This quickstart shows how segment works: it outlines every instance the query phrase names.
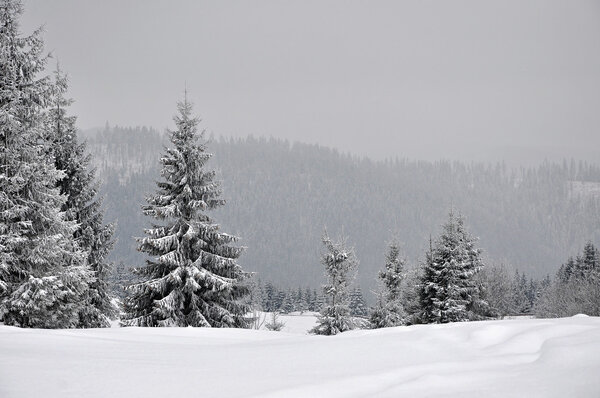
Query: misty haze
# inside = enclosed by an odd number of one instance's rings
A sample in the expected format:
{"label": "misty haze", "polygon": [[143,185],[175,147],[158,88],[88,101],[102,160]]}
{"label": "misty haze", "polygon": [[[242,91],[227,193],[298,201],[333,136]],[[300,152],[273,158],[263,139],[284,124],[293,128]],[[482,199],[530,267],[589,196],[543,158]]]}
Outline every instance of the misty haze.
{"label": "misty haze", "polygon": [[596,1],[291,1],[214,2],[141,0],[90,2],[71,0],[0,0],[0,397],[134,397],[138,396],[305,397],[491,396],[600,397],[600,178],[600,3]]}

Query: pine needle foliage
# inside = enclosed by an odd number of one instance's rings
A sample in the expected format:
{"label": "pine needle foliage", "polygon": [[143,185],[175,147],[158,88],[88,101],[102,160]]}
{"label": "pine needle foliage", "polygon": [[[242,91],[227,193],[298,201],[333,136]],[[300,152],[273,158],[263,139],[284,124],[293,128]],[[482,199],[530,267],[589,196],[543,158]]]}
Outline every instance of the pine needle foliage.
{"label": "pine needle foliage", "polygon": [[400,257],[400,247],[398,242],[394,241],[389,245],[389,249],[386,257],[385,268],[379,272],[379,276],[383,289],[376,306],[371,315],[371,324],[373,328],[391,327],[401,325],[406,315],[402,302],[402,290],[401,288],[404,277],[404,270],[405,260]]}
{"label": "pine needle foliage", "polygon": [[161,159],[162,179],[155,194],[147,198],[147,205],[142,207],[144,214],[153,217],[158,223],[145,230],[147,236],[139,239],[139,250],[153,257],[144,266],[135,270],[143,281],[128,287],[132,294],[126,299],[125,307],[126,314],[122,322],[124,326],[150,326],[247,327],[247,322],[243,316],[251,310],[244,299],[250,291],[244,282],[248,276],[237,262],[243,248],[234,246],[238,238],[222,232],[207,213],[225,203],[221,196],[220,182],[215,179],[215,172],[206,168],[206,164],[212,155],[205,150],[204,131],[198,132],[198,119],[192,116],[192,105],[187,98],[178,105],[178,114],[174,119],[177,128],[169,133],[172,147],[168,148]]}
{"label": "pine needle foliage", "polygon": [[421,319],[422,323],[444,323],[480,319],[486,312],[487,304],[483,299],[482,287],[478,285],[475,275],[484,267],[480,257],[481,251],[474,246],[475,239],[468,234],[465,229],[463,218],[450,212],[448,221],[442,226],[442,232],[435,244],[426,255],[426,259],[421,286],[420,297],[422,312]]}
{"label": "pine needle foliage", "polygon": [[67,220],[77,222],[77,227],[72,236],[86,253],[87,262],[93,274],[90,288],[87,292],[86,303],[80,314],[79,327],[110,327],[110,319],[114,319],[118,313],[112,304],[108,284],[108,278],[113,266],[105,260],[113,246],[114,225],[103,223],[104,213],[101,200],[97,197],[99,186],[95,179],[95,172],[91,165],[91,156],[87,154],[85,143],[79,143],[77,138],[76,117],[68,115],[67,110],[73,101],[65,97],[68,87],[67,76],[57,67],[54,76],[54,92],[48,113],[46,130],[49,134],[48,140],[53,143],[51,148],[56,168],[64,172],[64,177],[57,182],[61,194],[66,196],[66,201],[62,207]]}
{"label": "pine needle foliage", "polygon": [[349,290],[353,280],[354,280],[358,263],[352,248],[347,248],[344,241],[335,242],[325,233],[322,240],[326,250],[321,257],[321,262],[325,267],[327,278],[327,284],[323,286],[323,292],[327,299],[318,318],[318,324],[310,331],[315,334],[326,335],[334,335],[349,330],[353,329],[354,325],[350,313],[350,301]]}
{"label": "pine needle foliage", "polygon": [[85,263],[85,254],[72,237],[77,227],[76,222],[67,220],[62,210],[67,198],[57,189],[57,183],[65,174],[56,169],[44,126],[45,110],[51,98],[52,85],[47,76],[38,78],[44,71],[47,59],[43,54],[43,42],[39,30],[26,37],[20,37],[18,20],[24,9],[19,0],[2,0],[0,4],[0,240],[0,316],[6,324],[24,327],[58,328],[77,327],[77,319],[90,278],[89,269]]}

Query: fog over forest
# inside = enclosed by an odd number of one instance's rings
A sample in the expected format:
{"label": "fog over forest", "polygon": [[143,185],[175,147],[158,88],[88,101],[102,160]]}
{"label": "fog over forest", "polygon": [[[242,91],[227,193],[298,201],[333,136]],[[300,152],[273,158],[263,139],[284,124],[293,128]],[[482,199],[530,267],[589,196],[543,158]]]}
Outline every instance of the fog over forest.
{"label": "fog over forest", "polygon": [[238,3],[180,0],[173,3],[158,0],[85,2],[69,0],[26,0],[21,30],[28,32],[44,24],[46,46],[69,74],[71,96],[77,100],[72,108],[81,129],[103,127],[106,121],[118,126],[152,126],[161,131],[172,124],[173,104],[182,98],[184,86],[209,132],[225,136],[244,137],[250,134],[318,144],[374,159],[402,158],[431,160],[504,161],[511,164],[535,166],[546,158],[560,162],[564,157],[599,162],[600,130],[600,4],[596,1],[535,0],[531,1],[387,1],[369,2],[344,0],[287,2],[264,0]]}
{"label": "fog over forest", "polygon": [[[399,239],[410,268],[424,263],[430,236],[437,237],[450,209],[464,214],[469,231],[478,238],[488,265],[504,264],[538,279],[554,273],[567,257],[577,255],[587,240],[600,241],[600,168],[596,165],[573,160],[556,163],[547,162],[531,168],[513,168],[501,163],[434,162],[405,160],[375,161],[345,154],[328,148],[264,138],[228,139],[212,137],[207,150],[214,155],[207,165],[218,170],[218,176],[223,182],[226,205],[213,215],[224,229],[242,237],[241,243],[247,247],[241,261],[248,270],[257,272],[257,278],[290,287],[301,286],[319,287],[323,279],[323,270],[319,262],[320,240],[325,228],[333,235],[344,234],[355,248],[359,260],[358,281],[366,292],[375,288],[377,271],[383,266],[387,244],[394,238]],[[140,236],[150,220],[142,215],[140,208],[146,194],[152,192],[159,177],[158,159],[168,136],[150,129],[113,127],[84,133],[104,188],[107,220],[116,220],[118,242],[110,257],[128,267],[142,265],[146,256],[136,252],[137,243],[131,237]]]}

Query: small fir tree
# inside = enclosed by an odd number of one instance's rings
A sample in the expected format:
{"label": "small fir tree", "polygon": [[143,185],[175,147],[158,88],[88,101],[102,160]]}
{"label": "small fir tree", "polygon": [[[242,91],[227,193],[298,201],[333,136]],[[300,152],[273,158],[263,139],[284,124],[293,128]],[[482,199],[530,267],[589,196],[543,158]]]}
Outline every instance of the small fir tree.
{"label": "small fir tree", "polygon": [[480,309],[485,307],[485,302],[480,298],[481,290],[475,279],[475,274],[481,270],[482,266],[479,249],[474,249],[474,239],[465,230],[463,221],[461,217],[457,217],[451,212],[448,220],[443,226],[443,230],[434,247],[427,253],[420,293],[420,297],[422,312],[421,321],[425,323],[442,323],[472,320],[480,317]]}
{"label": "small fir tree", "polygon": [[303,294],[303,298],[302,303],[301,302],[302,307],[301,311],[313,311],[311,301],[312,303],[312,292],[310,288],[306,288]]}
{"label": "small fir tree", "polygon": [[324,307],[327,303],[327,298],[323,292],[322,288],[317,295],[316,298],[315,303],[316,303],[315,307],[315,311],[320,312],[322,311]]}
{"label": "small fir tree", "polygon": [[264,288],[263,299],[263,310],[267,312],[271,312],[275,310],[274,305],[274,298],[276,294],[276,290],[274,286],[271,282],[267,282]]}
{"label": "small fir tree", "polygon": [[513,305],[513,313],[516,315],[529,313],[531,309],[531,304],[527,296],[527,280],[525,274],[520,272],[516,270],[512,281],[511,288],[511,294]]}
{"label": "small fir tree", "polygon": [[488,267],[483,274],[488,294],[487,298],[490,305],[494,310],[497,316],[504,316],[517,313],[514,305],[512,293],[512,282],[508,272],[504,264]]}
{"label": "small fir tree", "polygon": [[406,313],[406,316],[403,321],[404,325],[420,324],[421,309],[420,302],[420,294],[422,278],[421,275],[421,270],[417,268],[418,269],[408,270],[402,284],[402,306]]}
{"label": "small fir tree", "polygon": [[360,287],[356,287],[351,290],[350,296],[350,303],[351,315],[357,317],[367,317],[367,308],[362,291]]}
{"label": "small fir tree", "polygon": [[309,303],[309,310],[315,312],[319,312],[321,308],[321,306],[319,303],[319,293],[318,295],[316,289],[313,289]]}
{"label": "small fir tree", "polygon": [[253,277],[247,279],[247,283],[249,290],[249,295],[248,300],[253,311],[263,310],[262,302],[263,304],[263,289],[261,281],[256,279],[253,274]]}
{"label": "small fir tree", "polygon": [[380,290],[377,294],[377,300],[375,306],[371,310],[369,316],[369,320],[371,328],[376,329],[386,327],[391,324],[388,319],[389,313],[386,308],[385,304],[384,293]]}
{"label": "small fir tree", "polygon": [[302,313],[308,310],[308,307],[304,293],[301,287],[299,286],[296,291],[295,296],[294,307],[295,311],[298,311]]}
{"label": "small fir tree", "polygon": [[211,327],[245,327],[247,323],[244,317],[250,308],[243,299],[248,293],[248,288],[243,282],[248,276],[236,261],[243,249],[232,245],[238,238],[222,232],[206,212],[223,205],[220,184],[215,179],[215,172],[206,170],[205,165],[212,155],[206,152],[203,131],[199,134],[197,129],[198,119],[192,116],[192,104],[185,99],[178,107],[180,113],[175,118],[177,129],[169,134],[173,147],[168,149],[161,160],[163,181],[158,183],[158,193],[147,198],[148,204],[142,208],[145,214],[163,223],[146,230],[147,237],[140,239],[140,250],[152,256],[145,267],[138,268],[137,273],[145,280],[131,286],[132,295],[126,300],[125,307],[126,314],[122,322],[125,326],[188,326]]}
{"label": "small fir tree", "polygon": [[281,309],[280,309],[282,313],[287,314],[291,313],[295,310],[294,301],[294,295],[292,291],[288,289],[287,292],[284,292],[284,298],[282,302]]}
{"label": "small fir tree", "polygon": [[391,327],[401,325],[406,314],[402,302],[402,292],[401,288],[404,277],[404,265],[405,261],[400,257],[400,248],[398,243],[394,241],[390,244],[386,258],[385,269],[379,272],[379,278],[382,284],[383,288],[382,296],[373,312],[370,321],[373,328]]}
{"label": "small fir tree", "polygon": [[273,307],[275,311],[283,312],[283,308],[286,297],[286,292],[283,290],[277,290],[277,292],[275,296],[274,301]]}
{"label": "small fir tree", "polygon": [[324,295],[328,297],[328,302],[324,305],[318,318],[318,324],[310,331],[315,334],[328,335],[334,335],[352,329],[353,325],[350,315],[349,302],[349,288],[354,278],[358,262],[357,261],[352,248],[347,248],[344,241],[337,242],[333,242],[325,232],[322,240],[325,247],[326,251],[321,258],[322,263],[325,267],[328,280],[323,289]]}
{"label": "small fir tree", "polygon": [[279,313],[277,312],[272,312],[270,321],[265,324],[265,328],[268,330],[273,331],[280,331],[285,327],[285,323],[284,322],[279,320]]}

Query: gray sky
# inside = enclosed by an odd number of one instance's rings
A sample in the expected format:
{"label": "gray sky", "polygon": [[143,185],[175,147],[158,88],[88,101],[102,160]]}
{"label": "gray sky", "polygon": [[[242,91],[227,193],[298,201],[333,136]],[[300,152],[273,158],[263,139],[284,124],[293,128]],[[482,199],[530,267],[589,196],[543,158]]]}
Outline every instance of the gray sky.
{"label": "gray sky", "polygon": [[185,83],[206,128],[218,135],[264,135],[322,144],[377,158],[392,156],[433,159],[441,157],[477,159],[536,153],[541,156],[573,156],[600,160],[600,1],[547,0],[451,1],[329,1],[325,0],[271,1],[141,1],[24,0],[23,34],[44,23],[46,45],[69,74],[75,112],[83,129],[105,124],[170,127],[176,101],[182,98]]}

